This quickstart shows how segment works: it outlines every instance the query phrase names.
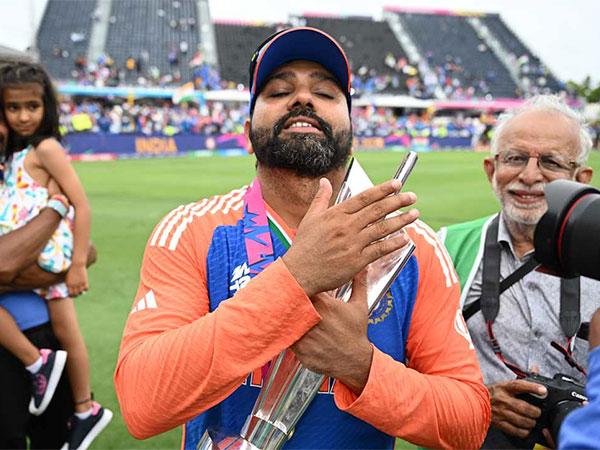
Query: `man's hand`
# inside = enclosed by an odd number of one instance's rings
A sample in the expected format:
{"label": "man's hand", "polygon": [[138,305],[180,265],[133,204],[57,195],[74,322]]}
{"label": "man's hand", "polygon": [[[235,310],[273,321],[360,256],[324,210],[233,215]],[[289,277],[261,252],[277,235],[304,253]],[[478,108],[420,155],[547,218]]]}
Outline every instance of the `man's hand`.
{"label": "man's hand", "polygon": [[590,322],[589,337],[588,336],[589,344],[589,349],[590,351],[599,346],[600,346],[600,307],[594,314]]}
{"label": "man's hand", "polygon": [[541,410],[523,400],[516,398],[517,395],[525,393],[531,393],[539,395],[547,395],[546,388],[538,384],[522,380],[512,380],[488,386],[487,385],[491,397],[492,415],[492,425],[510,435],[522,438],[527,437],[536,423],[541,414]]}
{"label": "man's hand", "polygon": [[411,193],[396,194],[400,186],[397,181],[390,181],[373,187],[337,205],[329,207],[332,191],[329,181],[321,178],[319,189],[299,227],[294,242],[283,258],[284,263],[310,298],[317,293],[336,289],[351,279],[370,263],[401,248],[408,243],[408,237],[402,233],[389,239],[382,239],[416,220],[419,214],[417,210],[412,210],[388,219],[384,219],[388,214],[415,203],[417,197]]}
{"label": "man's hand", "polygon": [[324,293],[318,294],[312,299],[315,307],[321,317],[321,321],[300,339],[291,348],[303,365],[316,372],[338,379],[351,389],[355,394],[360,395],[367,381],[370,370],[372,355],[372,347],[367,336],[368,314],[366,283],[366,277],[364,271],[354,278],[352,295],[347,304]]}

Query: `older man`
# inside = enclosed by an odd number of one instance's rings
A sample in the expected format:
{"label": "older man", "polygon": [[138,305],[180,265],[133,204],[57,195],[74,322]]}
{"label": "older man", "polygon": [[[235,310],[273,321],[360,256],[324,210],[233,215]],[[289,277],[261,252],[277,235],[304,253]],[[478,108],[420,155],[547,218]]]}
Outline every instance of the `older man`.
{"label": "older man", "polygon": [[[184,449],[194,449],[207,427],[239,433],[259,393],[262,381],[261,368],[289,346],[304,365],[328,378],[286,444],[286,448],[393,448],[396,436],[430,447],[472,448],[480,445],[488,425],[489,402],[468,336],[459,313],[458,281],[440,244],[429,228],[416,220],[418,213],[410,210],[395,219],[383,219],[389,212],[414,204],[414,193],[396,194],[399,186],[389,181],[335,206],[329,207],[344,178],[352,142],[349,64],[342,49],[330,36],[314,28],[300,27],[281,31],[261,43],[250,64],[251,116],[244,127],[257,161],[257,178],[251,186],[175,209],[159,223],[148,242],[142,266],[139,289],[125,331],[114,378],[124,419],[133,435],[142,439],[184,424]],[[368,263],[407,244],[406,237],[381,239],[405,226],[418,249],[387,294],[385,304],[369,318],[362,270]],[[326,293],[355,278],[351,301],[343,304]]]}
{"label": "older man", "polygon": [[532,260],[534,228],[547,208],[544,196],[544,185],[556,179],[571,179],[588,184],[593,170],[585,165],[591,146],[591,139],[580,117],[555,96],[539,96],[531,99],[518,109],[499,118],[491,144],[491,156],[484,160],[484,169],[502,208],[499,214],[470,222],[451,226],[440,231],[460,277],[465,318],[476,348],[484,377],[492,400],[492,426],[484,444],[485,448],[510,448],[514,445],[529,445],[528,441],[517,440],[529,435],[542,411],[517,397],[528,393],[545,395],[545,388],[519,379],[535,371],[548,378],[560,372],[583,381],[587,346],[577,333],[580,323],[588,320],[600,303],[600,283],[589,279],[565,280],[530,270],[537,264]]}

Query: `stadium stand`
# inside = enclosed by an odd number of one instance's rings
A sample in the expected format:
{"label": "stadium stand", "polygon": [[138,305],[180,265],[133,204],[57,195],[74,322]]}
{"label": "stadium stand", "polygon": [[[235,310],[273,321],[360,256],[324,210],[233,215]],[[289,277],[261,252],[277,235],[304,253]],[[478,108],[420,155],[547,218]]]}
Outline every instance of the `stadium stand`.
{"label": "stadium stand", "polygon": [[147,0],[143,1],[113,1],[108,35],[105,50],[112,58],[118,67],[127,67],[127,60],[132,57],[135,61],[134,69],[126,70],[125,79],[128,83],[135,81],[139,73],[155,67],[160,75],[172,73],[174,80],[190,80],[192,76],[190,62],[199,48],[200,36],[197,26],[198,18],[195,0]]}
{"label": "stadium stand", "polygon": [[[97,0],[81,0],[75,1],[49,0],[36,38],[40,58],[57,81],[75,80],[79,85],[98,87],[127,85],[142,86],[180,86],[192,80],[197,90],[240,89],[247,84],[247,61],[256,44],[286,24],[243,23],[232,21],[211,22],[206,12],[200,15],[199,0],[108,0],[102,4]],[[354,75],[353,85],[356,98],[368,94],[400,94],[412,97],[456,100],[516,98],[542,92],[560,92],[564,87],[497,14],[456,14],[451,11],[430,11],[389,7],[384,22],[365,17],[325,16],[307,13],[290,19],[291,24],[319,27],[335,37],[346,48]],[[204,34],[210,55],[203,53],[201,38]]]}
{"label": "stadium stand", "polygon": [[407,56],[400,44],[396,39],[388,23],[384,21],[375,21],[371,18],[365,17],[319,17],[306,15],[298,19],[308,26],[319,28],[330,34],[337,39],[347,52],[351,67],[355,77],[355,90],[360,91],[373,91],[385,93],[409,93],[407,82],[421,84],[415,68],[409,65]]}
{"label": "stadium stand", "polygon": [[501,43],[505,48],[509,52],[514,56],[515,63],[519,65],[519,74],[521,79],[526,78],[535,86],[541,89],[545,87],[552,92],[558,92],[561,88],[559,81],[554,77],[537,56],[535,56],[519,38],[507,25],[498,14],[488,14],[480,19]]}
{"label": "stadium stand", "polygon": [[478,36],[464,16],[445,14],[427,14],[398,12],[404,27],[411,36],[423,57],[427,58],[429,65],[437,71],[440,83],[449,97],[481,97],[489,95],[496,98],[511,98],[516,96],[517,87],[511,78],[507,70]]}
{"label": "stadium stand", "polygon": [[221,78],[239,84],[247,85],[249,76],[247,62],[259,43],[278,30],[277,25],[265,25],[259,24],[218,22],[214,24],[216,42]]}
{"label": "stadium stand", "polygon": [[78,59],[85,58],[89,44],[89,34],[92,27],[96,5],[96,0],[80,0],[66,3],[54,0],[49,0],[37,34],[37,46],[41,60],[46,66],[50,74],[57,79],[67,79],[71,77],[71,72],[75,67],[75,63]]}

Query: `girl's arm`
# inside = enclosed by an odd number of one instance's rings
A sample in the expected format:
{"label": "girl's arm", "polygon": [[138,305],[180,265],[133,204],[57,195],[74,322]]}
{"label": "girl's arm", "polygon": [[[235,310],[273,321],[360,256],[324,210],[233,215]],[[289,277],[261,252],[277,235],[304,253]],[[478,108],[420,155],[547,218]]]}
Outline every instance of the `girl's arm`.
{"label": "girl's arm", "polygon": [[58,184],[71,203],[75,210],[73,253],[71,267],[66,277],[70,295],[76,296],[88,289],[86,266],[90,236],[91,214],[88,200],[82,185],[62,146],[54,139],[46,139],[40,143],[35,150],[41,165]]}

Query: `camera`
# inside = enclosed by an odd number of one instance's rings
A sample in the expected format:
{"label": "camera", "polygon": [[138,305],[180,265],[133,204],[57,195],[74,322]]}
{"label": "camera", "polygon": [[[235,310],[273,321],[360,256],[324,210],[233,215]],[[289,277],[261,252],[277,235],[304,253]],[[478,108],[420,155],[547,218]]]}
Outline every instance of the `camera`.
{"label": "camera", "polygon": [[523,448],[533,448],[536,443],[544,445],[546,441],[542,433],[543,428],[548,428],[553,438],[556,442],[561,425],[565,417],[573,410],[583,405],[583,401],[587,401],[584,386],[566,375],[558,374],[551,378],[538,375],[531,375],[523,380],[546,386],[547,394],[544,398],[535,394],[528,393],[519,395],[519,398],[541,409],[542,413],[533,429],[528,437],[524,439],[520,439],[513,441],[517,446]]}
{"label": "camera", "polygon": [[[585,276],[600,281],[600,191],[594,187],[568,180],[557,180],[545,185],[545,196],[548,209],[539,221],[534,232],[534,257],[541,265],[540,271],[566,278]],[[538,375],[531,375],[524,380],[544,385],[548,392],[546,397],[542,398],[533,394],[523,394],[518,397],[541,409],[542,413],[530,435],[525,439],[510,438],[516,446],[522,448],[533,448],[536,443],[544,444],[546,441],[542,434],[543,428],[548,428],[556,443],[561,424],[568,413],[581,406],[586,399],[584,386],[568,376],[557,374],[552,379]]]}
{"label": "camera", "polygon": [[571,278],[579,275],[600,280],[600,191],[588,185],[566,180],[556,180],[545,186],[545,193],[548,209],[537,224],[534,234],[535,259],[542,264],[543,271],[565,278]]}

